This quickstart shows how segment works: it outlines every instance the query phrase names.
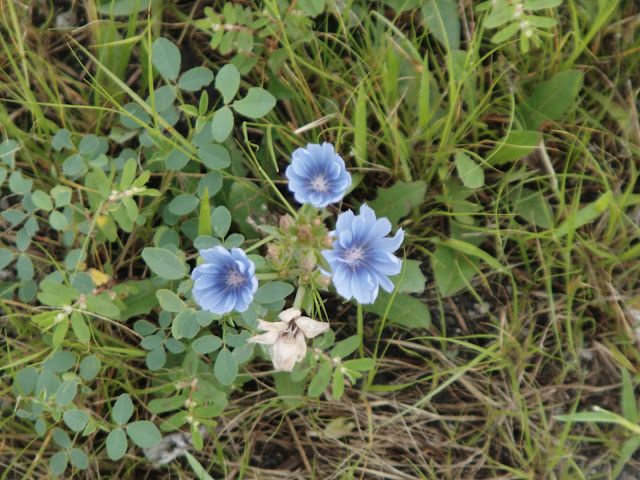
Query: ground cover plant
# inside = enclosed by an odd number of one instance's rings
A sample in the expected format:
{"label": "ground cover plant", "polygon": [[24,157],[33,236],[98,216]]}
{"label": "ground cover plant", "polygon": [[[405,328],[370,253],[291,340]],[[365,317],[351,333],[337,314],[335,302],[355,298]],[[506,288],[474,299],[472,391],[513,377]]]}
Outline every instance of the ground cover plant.
{"label": "ground cover plant", "polygon": [[640,190],[638,183],[640,128],[637,112],[640,8],[636,1],[570,0],[381,0],[376,2],[315,0],[213,1],[117,0],[74,2],[0,0],[0,372],[1,478],[147,478],[624,479],[640,477],[640,427],[636,389],[640,379]]}

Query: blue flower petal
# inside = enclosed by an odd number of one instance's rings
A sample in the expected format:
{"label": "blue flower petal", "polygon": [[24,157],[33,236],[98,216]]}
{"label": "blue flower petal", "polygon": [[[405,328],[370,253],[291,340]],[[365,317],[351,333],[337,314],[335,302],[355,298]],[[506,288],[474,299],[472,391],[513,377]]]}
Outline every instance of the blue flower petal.
{"label": "blue flower petal", "polygon": [[195,268],[192,273],[194,284],[192,291],[195,300],[203,309],[218,314],[225,314],[234,310],[244,311],[253,300],[253,296],[258,287],[258,283],[255,273],[255,264],[247,257],[245,252],[239,248],[234,248],[230,251],[221,246],[201,251],[201,255],[207,262]]}
{"label": "blue flower petal", "polygon": [[393,238],[386,238],[391,229],[391,223],[385,218],[377,219],[374,211],[366,205],[362,205],[358,216],[350,211],[341,214],[336,223],[336,230],[330,234],[337,237],[332,249],[321,251],[332,270],[332,280],[338,294],[349,300],[353,297],[361,304],[373,303],[377,297],[380,287],[389,292],[394,288],[393,282],[387,277],[400,273],[402,261],[393,254],[400,246],[404,238],[404,232],[400,228]]}
{"label": "blue flower petal", "polygon": [[291,164],[285,170],[285,175],[289,182],[288,186],[297,202],[304,204],[308,203],[317,208],[323,208],[332,203],[336,203],[342,200],[347,189],[351,184],[351,177],[346,169],[344,161],[335,151],[334,146],[326,142],[321,145],[315,144],[308,144],[306,148],[298,148],[293,152]]}

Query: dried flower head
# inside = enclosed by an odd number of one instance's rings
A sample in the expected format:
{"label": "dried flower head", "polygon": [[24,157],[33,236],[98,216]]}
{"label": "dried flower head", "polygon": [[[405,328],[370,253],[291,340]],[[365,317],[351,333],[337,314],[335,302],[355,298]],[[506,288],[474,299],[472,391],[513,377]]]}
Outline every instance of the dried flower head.
{"label": "dried flower head", "polygon": [[329,324],[320,322],[301,315],[301,310],[290,308],[280,313],[278,317],[281,321],[275,322],[267,322],[261,319],[258,320],[258,329],[267,332],[250,338],[247,342],[271,345],[270,352],[275,371],[292,371],[296,363],[305,358],[307,346],[305,338],[313,338],[323,333],[329,329]]}

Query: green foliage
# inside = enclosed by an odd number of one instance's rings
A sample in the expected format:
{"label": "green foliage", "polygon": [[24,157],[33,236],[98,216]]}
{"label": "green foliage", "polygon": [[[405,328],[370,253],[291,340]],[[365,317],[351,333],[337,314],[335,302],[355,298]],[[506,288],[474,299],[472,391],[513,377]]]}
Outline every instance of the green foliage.
{"label": "green foliage", "polygon": [[542,11],[560,6],[563,0],[499,0],[482,2],[475,8],[481,12],[489,12],[484,23],[487,28],[502,28],[490,40],[495,43],[502,43],[510,39],[514,36],[519,36],[519,44],[521,52],[526,53],[531,49],[531,42],[537,47],[541,47],[542,42],[540,37],[547,37],[551,35],[546,31],[557,25],[557,19],[541,15]]}
{"label": "green foliage", "polygon": [[[3,52],[0,157],[0,301],[5,387],[3,430],[24,476],[83,476],[87,467],[123,471],[146,469],[130,448],[156,445],[164,432],[189,431],[197,454],[170,466],[179,476],[226,477],[231,463],[250,476],[255,461],[252,441],[238,442],[231,436],[273,427],[294,407],[311,431],[342,456],[343,436],[404,422],[396,432],[415,433],[414,414],[425,409],[454,417],[431,428],[447,442],[447,455],[424,458],[419,434],[411,437],[418,445],[392,475],[436,477],[444,470],[456,477],[460,457],[483,458],[478,477],[584,478],[579,462],[585,445],[603,444],[607,471],[618,477],[640,447],[634,384],[638,382],[633,313],[637,296],[637,143],[633,75],[638,66],[629,5],[617,1],[503,0],[462,8],[454,0],[386,0],[377,5],[315,1],[219,2],[193,12],[160,0],[75,1],[68,11],[87,19],[67,45],[48,41],[63,30],[58,10],[44,10],[45,1],[20,10],[10,1],[0,21],[9,41],[0,43]],[[327,247],[326,235],[336,213],[366,202],[405,233],[402,273],[392,278],[393,292],[380,291],[374,305],[335,305],[331,286],[315,267],[324,261],[310,250]],[[244,248],[256,265],[261,287],[246,312],[217,315],[201,310],[194,301],[189,271],[201,262],[196,251],[217,246]],[[333,141],[353,175],[353,195],[319,213],[297,209],[281,177],[292,151],[306,142]],[[335,328],[313,339],[293,371],[264,376],[269,367],[244,368],[255,356],[268,358],[269,348],[248,343],[260,319],[271,322],[291,303]],[[234,418],[265,423],[225,430],[224,437],[246,449],[203,448],[233,394]],[[346,453],[345,477],[361,477],[379,442]],[[306,229],[286,232],[278,222],[284,212],[321,223],[306,245]],[[312,477],[325,478],[332,459],[309,458]],[[595,392],[611,400],[619,393],[621,403],[589,411]],[[585,367],[584,389],[558,388]],[[449,408],[453,397],[460,412],[474,412],[474,421],[457,422]],[[369,392],[384,392],[393,412],[370,399]],[[336,417],[347,401],[358,422]],[[621,381],[602,376],[617,364],[623,366]],[[495,425],[495,412],[507,412],[511,421]],[[569,414],[549,418],[562,405]],[[272,384],[280,399],[267,399]],[[246,417],[247,397],[255,411]]]}

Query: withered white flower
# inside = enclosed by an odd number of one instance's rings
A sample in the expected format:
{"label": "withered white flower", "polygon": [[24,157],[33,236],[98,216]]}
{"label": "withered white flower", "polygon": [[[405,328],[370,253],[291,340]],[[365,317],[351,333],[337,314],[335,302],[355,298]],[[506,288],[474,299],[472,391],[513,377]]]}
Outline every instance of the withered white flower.
{"label": "withered white flower", "polygon": [[290,308],[280,313],[278,317],[281,321],[277,322],[267,322],[258,318],[258,329],[267,332],[249,338],[247,342],[271,345],[270,352],[275,371],[292,371],[296,363],[303,359],[306,353],[306,338],[313,338],[323,333],[329,329],[329,324],[320,322],[301,315],[301,310]]}

